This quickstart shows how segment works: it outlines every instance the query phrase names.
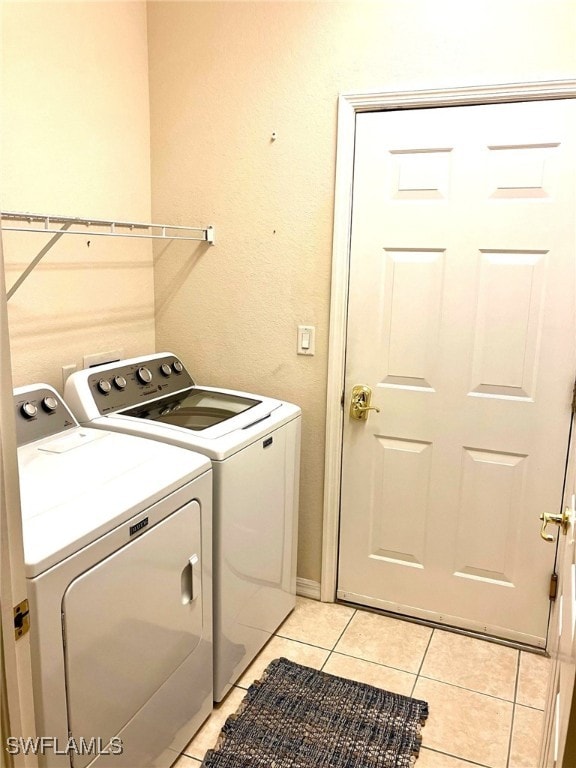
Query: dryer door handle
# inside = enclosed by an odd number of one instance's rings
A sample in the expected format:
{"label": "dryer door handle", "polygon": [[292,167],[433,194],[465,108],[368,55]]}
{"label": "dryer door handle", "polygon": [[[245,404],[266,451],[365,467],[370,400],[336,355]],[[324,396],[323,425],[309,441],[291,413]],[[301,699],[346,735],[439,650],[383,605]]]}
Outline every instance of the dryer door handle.
{"label": "dryer door handle", "polygon": [[194,554],[189,557],[188,563],[183,570],[181,576],[181,603],[185,605],[195,601],[200,594],[201,589],[200,559],[198,554]]}

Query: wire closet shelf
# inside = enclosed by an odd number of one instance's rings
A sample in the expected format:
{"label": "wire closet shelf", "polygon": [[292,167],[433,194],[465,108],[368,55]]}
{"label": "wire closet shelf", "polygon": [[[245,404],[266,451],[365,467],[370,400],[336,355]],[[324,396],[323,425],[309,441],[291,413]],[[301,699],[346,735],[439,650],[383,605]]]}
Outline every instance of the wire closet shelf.
{"label": "wire closet shelf", "polygon": [[47,214],[37,214],[28,212],[0,211],[2,231],[30,232],[53,235],[10,289],[7,293],[7,300],[11,297],[50,249],[65,234],[97,236],[140,238],[159,240],[176,240],[205,242],[211,245],[215,244],[215,232],[213,226],[201,227],[194,227],[179,225],[160,224],[62,216]]}

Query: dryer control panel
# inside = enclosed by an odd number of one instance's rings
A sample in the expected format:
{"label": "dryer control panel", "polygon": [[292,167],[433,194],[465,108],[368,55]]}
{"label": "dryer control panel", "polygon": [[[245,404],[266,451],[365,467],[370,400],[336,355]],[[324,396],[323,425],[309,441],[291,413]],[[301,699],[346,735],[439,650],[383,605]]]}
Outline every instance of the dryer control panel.
{"label": "dryer control panel", "polygon": [[194,381],[178,358],[171,354],[159,354],[100,366],[71,374],[66,383],[66,397],[73,407],[79,398],[85,404],[89,392],[89,399],[97,411],[90,418],[100,415],[106,415],[162,397],[176,393],[194,386]]}
{"label": "dryer control panel", "polygon": [[77,421],[57,391],[47,384],[38,384],[14,389],[13,396],[18,446],[50,436],[78,426]]}

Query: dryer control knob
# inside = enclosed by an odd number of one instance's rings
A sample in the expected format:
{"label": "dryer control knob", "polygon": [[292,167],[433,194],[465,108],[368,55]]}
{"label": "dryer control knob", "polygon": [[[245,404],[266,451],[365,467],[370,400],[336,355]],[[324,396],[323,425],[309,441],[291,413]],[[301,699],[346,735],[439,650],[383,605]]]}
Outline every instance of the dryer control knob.
{"label": "dryer control knob", "polygon": [[35,417],[38,413],[38,409],[36,405],[30,402],[26,402],[21,406],[20,411],[23,416],[27,419],[31,419]]}
{"label": "dryer control knob", "polygon": [[116,375],[113,379],[114,386],[119,390],[121,390],[125,389],[127,385],[127,381],[125,377],[121,375]]}
{"label": "dryer control knob", "polygon": [[150,383],[153,377],[151,371],[146,367],[142,367],[138,369],[137,374],[138,379],[141,383],[146,384]]}
{"label": "dryer control knob", "polygon": [[184,368],[183,364],[178,360],[173,361],[173,368],[176,373],[179,374],[183,372]]}
{"label": "dryer control knob", "polygon": [[42,407],[47,413],[51,413],[55,412],[58,406],[58,402],[56,398],[52,396],[46,396],[42,401]]}
{"label": "dryer control knob", "polygon": [[168,377],[172,375],[172,369],[170,365],[166,363],[163,363],[160,368],[160,370],[163,376]]}
{"label": "dryer control knob", "polygon": [[112,388],[110,381],[109,381],[105,379],[101,379],[98,383],[97,386],[98,390],[103,394],[109,394]]}

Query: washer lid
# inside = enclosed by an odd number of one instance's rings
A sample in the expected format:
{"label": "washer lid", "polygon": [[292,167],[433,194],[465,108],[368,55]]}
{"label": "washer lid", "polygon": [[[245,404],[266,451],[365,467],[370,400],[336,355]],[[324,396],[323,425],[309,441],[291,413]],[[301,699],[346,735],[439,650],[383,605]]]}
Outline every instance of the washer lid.
{"label": "washer lid", "polygon": [[[123,415],[152,420],[165,424],[179,427],[198,432],[206,432],[205,437],[216,437],[234,430],[244,428],[267,417],[278,405],[275,401],[246,394],[208,388],[192,388],[183,392],[125,410]],[[221,425],[220,429],[212,429]]]}

